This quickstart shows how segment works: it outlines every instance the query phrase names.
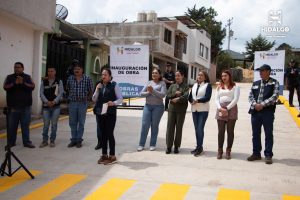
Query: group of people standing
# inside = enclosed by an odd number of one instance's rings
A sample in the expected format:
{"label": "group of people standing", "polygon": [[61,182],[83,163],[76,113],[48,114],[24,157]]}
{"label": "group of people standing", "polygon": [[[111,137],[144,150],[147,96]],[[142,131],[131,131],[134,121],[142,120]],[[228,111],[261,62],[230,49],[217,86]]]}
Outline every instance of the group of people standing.
{"label": "group of people standing", "polygon": [[[210,108],[209,104],[212,93],[212,87],[210,83],[209,77],[206,71],[201,71],[198,73],[197,80],[190,91],[188,86],[184,80],[184,73],[178,69],[173,75],[170,69],[170,64],[167,64],[164,76],[163,77],[159,68],[152,71],[152,80],[145,85],[140,95],[146,98],[146,103],[144,107],[140,140],[137,150],[140,151],[144,150],[147,136],[149,129],[151,126],[150,151],[154,151],[156,147],[159,123],[164,111],[163,99],[165,96],[165,108],[168,112],[168,118],[166,134],[166,154],[170,154],[174,145],[174,153],[178,155],[182,139],[182,131],[189,102],[191,105],[192,116],[195,130],[196,142],[196,148],[191,153],[195,156],[200,156],[203,151],[204,129]],[[219,142],[218,159],[222,159],[225,130],[227,126],[228,142],[226,152],[226,158],[231,159],[230,151],[233,143],[235,122],[237,119],[237,104],[239,97],[239,87],[232,81],[232,77],[230,71],[223,71],[221,82],[217,89],[216,101],[217,109],[216,118],[218,122],[219,133],[218,140]]]}
{"label": "group of people standing", "polygon": [[[174,74],[169,63],[164,76],[158,68],[153,69],[152,78],[144,87],[141,92],[141,96],[147,99],[143,110],[142,121],[138,151],[144,150],[149,130],[151,127],[150,151],[155,151],[160,121],[165,109],[168,113],[168,118],[166,134],[166,154],[170,154],[173,150],[174,154],[179,154],[182,138],[182,131],[188,106],[190,102],[196,138],[196,148],[190,152],[196,157],[201,155],[203,151],[204,130],[210,108],[210,101],[212,94],[212,86],[206,71],[200,71],[197,76],[197,80],[190,90],[186,82],[184,73],[178,69]],[[120,88],[116,82],[112,81],[112,71],[108,68],[102,69],[101,78],[94,89],[91,79],[83,73],[83,67],[76,61],[73,65],[73,72],[68,78],[66,84],[66,90],[69,103],[69,125],[71,129],[71,141],[68,145],[69,148],[76,146],[78,148],[82,147],[85,119],[89,99],[95,102],[94,111],[96,117],[98,142],[95,150],[102,148],[102,155],[98,161],[99,164],[111,164],[116,162],[114,130],[117,116],[117,105],[121,104],[123,99]],[[279,91],[279,85],[278,81],[270,77],[271,67],[265,64],[259,68],[261,79],[253,83],[249,96],[252,129],[253,153],[247,161],[261,160],[261,126],[264,126],[266,138],[264,152],[267,164],[272,164],[273,130],[274,114]],[[14,66],[14,73],[7,76],[4,85],[7,95],[7,104],[9,108],[8,123],[9,145],[15,147],[17,127],[20,121],[24,147],[35,148],[29,138],[29,128],[32,100],[32,91],[35,86],[30,76],[24,73],[24,65],[17,61]],[[225,134],[227,129],[227,144],[225,158],[231,160],[231,149],[233,145],[235,124],[238,117],[237,103],[240,95],[240,89],[233,81],[230,71],[224,71],[221,75],[221,80],[216,89],[215,101],[217,108],[215,117],[218,125],[218,149],[217,158],[222,159]],[[39,148],[47,147],[49,139],[48,132],[51,123],[50,147],[54,147],[55,143],[58,119],[60,111],[60,101],[64,93],[63,82],[56,77],[56,68],[49,66],[47,70],[47,76],[42,80],[40,88],[40,96],[43,103],[43,114],[44,126],[42,134],[43,138]],[[166,97],[165,104],[162,99]]]}

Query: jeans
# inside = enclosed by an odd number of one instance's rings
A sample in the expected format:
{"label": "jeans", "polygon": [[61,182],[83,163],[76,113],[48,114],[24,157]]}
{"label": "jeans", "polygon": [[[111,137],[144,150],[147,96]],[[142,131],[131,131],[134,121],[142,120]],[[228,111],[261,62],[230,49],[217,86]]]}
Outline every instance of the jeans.
{"label": "jeans", "polygon": [[53,142],[55,141],[56,137],[57,128],[57,124],[60,113],[60,107],[58,106],[54,106],[56,107],[48,108],[43,108],[43,120],[44,124],[43,131],[42,136],[43,134],[43,142],[48,142],[48,137],[49,139],[48,132],[51,121],[51,130],[50,141]]}
{"label": "jeans", "polygon": [[164,105],[150,105],[146,104],[144,107],[143,112],[142,123],[141,134],[140,138],[139,145],[140,146],[144,147],[146,142],[147,137],[150,126],[151,126],[151,133],[150,146],[156,146],[157,139],[159,128],[159,124],[162,116],[164,112]]}
{"label": "jeans", "polygon": [[16,143],[17,131],[19,123],[20,121],[21,127],[23,144],[25,145],[27,144],[31,144],[29,133],[29,127],[31,119],[31,106],[26,106],[28,107],[20,108],[10,108],[10,111],[7,117],[8,117],[8,134],[10,145],[15,145]]}
{"label": "jeans", "polygon": [[87,102],[70,102],[69,105],[69,125],[71,129],[71,141],[75,143],[84,141],[83,140],[82,138],[84,131],[84,127],[86,116],[87,106]]}
{"label": "jeans", "polygon": [[208,117],[208,112],[192,112],[192,115],[195,129],[197,144],[197,149],[199,149],[203,150],[203,146],[204,132],[204,128],[206,121]]}
{"label": "jeans", "polygon": [[252,132],[253,152],[254,155],[260,156],[261,154],[262,147],[261,142],[261,129],[262,125],[264,127],[265,137],[265,148],[264,155],[267,157],[272,157],[273,155],[272,149],[273,147],[273,131],[274,113],[271,111],[259,111],[261,112],[256,112],[251,115]]}
{"label": "jeans", "polygon": [[97,145],[101,145],[102,137],[101,131],[99,125],[101,124],[99,123],[100,117],[102,115],[96,115],[97,129],[97,137],[98,141]]}
{"label": "jeans", "polygon": [[99,125],[99,130],[101,133],[101,139],[102,153],[103,155],[107,155],[108,153],[108,143],[109,145],[109,154],[110,156],[114,156],[115,154],[115,145],[114,130],[116,122],[116,115],[114,114],[105,114],[103,115],[98,115],[97,119],[98,127]]}

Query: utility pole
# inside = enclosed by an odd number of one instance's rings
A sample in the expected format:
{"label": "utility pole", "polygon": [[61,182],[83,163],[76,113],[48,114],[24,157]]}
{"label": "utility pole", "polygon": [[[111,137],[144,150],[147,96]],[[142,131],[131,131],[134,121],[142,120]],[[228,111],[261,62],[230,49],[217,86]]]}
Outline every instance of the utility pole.
{"label": "utility pole", "polygon": [[231,37],[232,37],[234,33],[233,30],[232,31],[230,27],[233,21],[233,16],[232,18],[227,20],[227,22],[226,26],[228,26],[228,50],[230,50],[230,43]]}

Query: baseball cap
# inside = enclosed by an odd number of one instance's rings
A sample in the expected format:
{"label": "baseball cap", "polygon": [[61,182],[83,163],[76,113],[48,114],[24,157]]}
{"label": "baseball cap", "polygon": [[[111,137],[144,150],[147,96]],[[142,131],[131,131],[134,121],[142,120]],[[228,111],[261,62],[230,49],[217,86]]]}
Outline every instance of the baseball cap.
{"label": "baseball cap", "polygon": [[292,59],[291,58],[290,63],[295,63],[295,61],[296,60]]}
{"label": "baseball cap", "polygon": [[266,70],[271,71],[271,67],[269,65],[265,64],[260,67],[255,70],[257,71],[261,71]]}

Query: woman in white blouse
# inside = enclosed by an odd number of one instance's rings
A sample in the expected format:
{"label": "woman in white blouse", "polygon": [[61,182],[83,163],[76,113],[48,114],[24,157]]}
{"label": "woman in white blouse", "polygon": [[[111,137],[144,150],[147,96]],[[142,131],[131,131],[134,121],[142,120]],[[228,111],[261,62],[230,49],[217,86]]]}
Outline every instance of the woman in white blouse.
{"label": "woman in white blouse", "polygon": [[209,78],[208,74],[204,71],[200,71],[198,74],[197,78],[197,82],[193,85],[192,89],[189,95],[189,102],[191,103],[192,115],[194,124],[197,143],[197,144],[196,148],[192,151],[190,152],[196,156],[200,156],[203,151],[204,128],[208,116],[209,110],[209,102],[211,98],[212,89]]}
{"label": "woman in white blouse", "polygon": [[217,108],[216,117],[218,125],[218,153],[217,158],[222,160],[223,152],[223,146],[225,134],[225,129],[227,129],[227,145],[225,159],[231,159],[231,149],[233,144],[234,136],[234,129],[236,121],[238,117],[238,111],[237,104],[240,94],[240,90],[238,86],[233,82],[231,72],[227,70],[223,72],[222,71],[222,75],[220,84],[217,88],[216,95],[216,104]]}

